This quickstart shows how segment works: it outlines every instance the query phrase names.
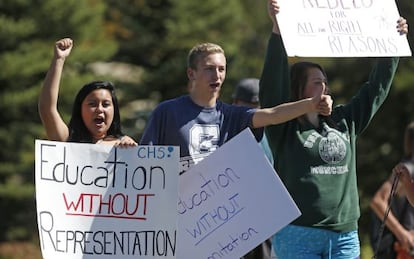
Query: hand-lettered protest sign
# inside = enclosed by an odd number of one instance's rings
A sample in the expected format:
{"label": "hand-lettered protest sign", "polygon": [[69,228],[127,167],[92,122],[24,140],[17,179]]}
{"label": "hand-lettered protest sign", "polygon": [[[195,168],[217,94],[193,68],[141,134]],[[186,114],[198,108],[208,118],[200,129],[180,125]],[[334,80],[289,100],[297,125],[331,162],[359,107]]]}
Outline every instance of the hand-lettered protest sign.
{"label": "hand-lettered protest sign", "polygon": [[40,243],[44,259],[69,258],[176,258],[178,176],[179,147],[162,146],[142,146],[131,148],[116,148],[108,145],[71,143],[36,140],[36,196],[38,224]]}
{"label": "hand-lettered protest sign", "polygon": [[367,0],[279,0],[280,12],[277,16],[279,26],[286,50],[289,56],[318,57],[325,57],[398,56],[411,56],[411,52],[406,35],[400,35],[397,31],[397,21],[400,17],[395,0],[383,0],[379,1]]}
{"label": "hand-lettered protest sign", "polygon": [[246,129],[199,163],[180,176],[178,210],[179,216],[178,225],[177,258],[239,258],[265,240],[299,216],[300,212],[293,201],[249,129]]}

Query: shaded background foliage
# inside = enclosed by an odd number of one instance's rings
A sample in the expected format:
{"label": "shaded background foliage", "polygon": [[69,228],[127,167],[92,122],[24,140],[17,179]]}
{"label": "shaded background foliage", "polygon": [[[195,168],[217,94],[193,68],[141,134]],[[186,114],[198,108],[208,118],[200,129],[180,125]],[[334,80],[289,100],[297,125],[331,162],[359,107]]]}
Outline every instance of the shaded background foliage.
{"label": "shaded background foliage", "polygon": [[[34,140],[46,138],[37,111],[37,97],[53,53],[53,44],[58,38],[69,37],[74,38],[75,46],[66,62],[59,99],[59,109],[65,120],[69,120],[74,95],[83,84],[95,79],[110,80],[116,84],[121,107],[124,131],[138,140],[151,110],[160,101],[186,93],[186,57],[190,48],[197,43],[206,41],[218,43],[225,49],[228,62],[227,78],[222,91],[222,99],[229,102],[233,86],[241,77],[260,77],[263,59],[271,26],[266,10],[266,1],[248,0],[209,1],[175,0],[64,0],[1,0],[0,5],[0,111],[1,128],[0,134],[0,241],[27,240],[37,235],[36,230],[34,182]],[[364,241],[369,225],[368,206],[369,200],[382,181],[388,177],[391,169],[402,157],[402,136],[406,124],[414,118],[414,103],[411,99],[414,93],[414,63],[411,58],[402,58],[390,95],[382,108],[358,141],[358,176],[362,213],[360,229]],[[373,58],[343,58],[339,59],[313,59],[325,67],[329,77],[330,88],[336,104],[343,103],[351,98],[368,76]],[[414,24],[414,7],[410,0],[398,0],[398,4],[401,14]],[[412,29],[409,35],[409,42],[414,43]],[[291,62],[300,60],[292,57]]]}

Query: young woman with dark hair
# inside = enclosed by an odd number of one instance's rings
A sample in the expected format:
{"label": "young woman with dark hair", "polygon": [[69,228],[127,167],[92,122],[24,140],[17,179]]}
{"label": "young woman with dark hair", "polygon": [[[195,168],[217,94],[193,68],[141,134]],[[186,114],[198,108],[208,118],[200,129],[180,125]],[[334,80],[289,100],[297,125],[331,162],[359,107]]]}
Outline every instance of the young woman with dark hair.
{"label": "young woman with dark hair", "polygon": [[[302,214],[290,224],[275,234],[272,240],[278,258],[360,258],[360,246],[358,234],[358,222],[360,214],[356,166],[356,141],[378,111],[388,95],[399,61],[398,57],[378,58],[367,81],[361,87],[358,93],[345,104],[334,106],[329,116],[322,116],[315,112],[308,112],[298,118],[276,125],[269,126],[265,129],[269,144],[275,157],[274,167]],[[268,12],[273,24],[260,83],[260,102],[263,107],[270,107],[289,101],[293,101],[311,96],[316,92],[328,93],[328,82],[326,74],[320,65],[310,62],[302,62],[289,66],[287,53],[280,32],[276,16],[280,8],[277,0],[268,0]],[[396,23],[395,33],[406,34],[408,30],[408,25],[405,19],[401,18]]]}
{"label": "young woman with dark hair", "polygon": [[83,86],[77,94],[74,102],[72,114],[69,125],[66,125],[58,111],[57,104],[59,90],[59,86],[65,60],[70,53],[73,46],[73,41],[67,37],[56,42],[55,47],[54,55],[41,92],[38,105],[39,113],[44,126],[49,140],[91,143],[100,143],[111,144],[122,147],[131,146],[136,146],[137,144],[133,139],[123,134],[121,129],[120,114],[114,87],[112,83],[105,81],[94,81]]}

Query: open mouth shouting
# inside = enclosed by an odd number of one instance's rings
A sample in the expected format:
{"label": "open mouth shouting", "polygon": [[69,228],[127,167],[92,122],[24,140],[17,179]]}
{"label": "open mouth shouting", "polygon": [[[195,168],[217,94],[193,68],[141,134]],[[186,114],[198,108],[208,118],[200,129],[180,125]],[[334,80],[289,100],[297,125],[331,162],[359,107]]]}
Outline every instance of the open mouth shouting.
{"label": "open mouth shouting", "polygon": [[220,83],[218,82],[214,82],[216,83],[210,83],[209,85],[211,89],[216,90],[220,87]]}
{"label": "open mouth shouting", "polygon": [[100,127],[102,127],[104,125],[105,121],[103,117],[101,116],[100,116],[94,119],[95,126],[96,125]]}

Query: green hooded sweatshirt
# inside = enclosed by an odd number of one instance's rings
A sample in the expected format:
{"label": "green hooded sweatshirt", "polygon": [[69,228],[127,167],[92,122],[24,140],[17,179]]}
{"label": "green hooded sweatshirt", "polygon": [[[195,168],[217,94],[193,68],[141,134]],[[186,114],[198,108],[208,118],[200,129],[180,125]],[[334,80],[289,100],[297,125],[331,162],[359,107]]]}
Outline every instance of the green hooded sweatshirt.
{"label": "green hooded sweatshirt", "polygon": [[[367,126],[387,96],[400,58],[378,58],[367,82],[363,84],[359,91],[348,103],[334,107],[331,116],[327,118],[321,117],[319,126],[316,128],[307,121],[300,123],[298,118],[282,124],[266,127],[266,132],[275,160],[274,167],[302,213],[292,224],[302,226],[320,228],[340,232],[347,232],[356,230],[360,213],[356,171],[356,139]],[[270,107],[290,101],[290,84],[288,58],[280,35],[272,34],[269,42],[260,84],[260,102],[263,107]]]}

